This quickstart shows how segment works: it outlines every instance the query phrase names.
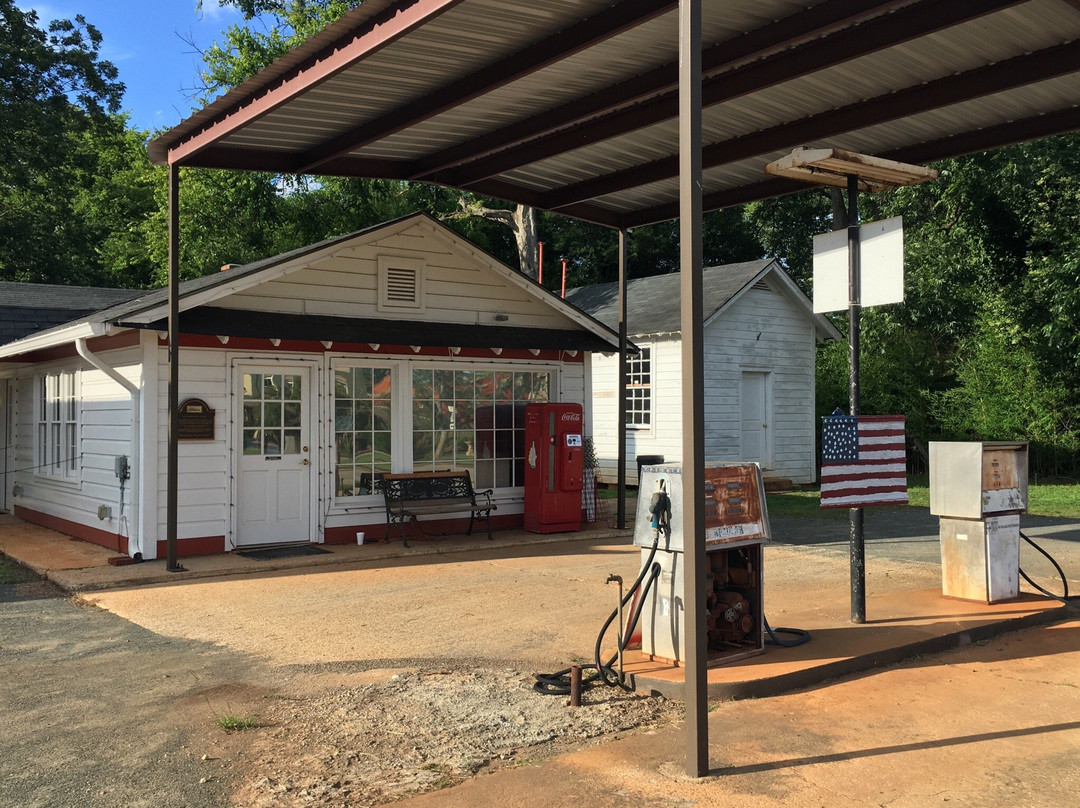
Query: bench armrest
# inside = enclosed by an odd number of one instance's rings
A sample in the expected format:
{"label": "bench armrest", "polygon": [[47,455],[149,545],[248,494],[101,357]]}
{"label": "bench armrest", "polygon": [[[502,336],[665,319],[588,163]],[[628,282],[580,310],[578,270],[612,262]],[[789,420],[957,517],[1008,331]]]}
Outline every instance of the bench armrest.
{"label": "bench armrest", "polygon": [[477,497],[485,497],[484,507],[488,507],[492,505],[492,499],[493,489],[488,489],[486,490],[474,491],[474,499]]}

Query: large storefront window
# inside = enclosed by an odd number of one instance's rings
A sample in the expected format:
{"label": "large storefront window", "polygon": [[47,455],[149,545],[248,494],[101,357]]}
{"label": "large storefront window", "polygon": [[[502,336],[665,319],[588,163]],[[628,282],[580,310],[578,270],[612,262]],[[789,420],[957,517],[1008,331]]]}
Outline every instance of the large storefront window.
{"label": "large storefront window", "polygon": [[476,488],[522,486],[524,477],[524,410],[526,402],[548,402],[551,388],[551,372],[545,371],[414,369],[412,373],[413,421],[413,471],[461,469],[470,471]]}
{"label": "large storefront window", "polygon": [[383,367],[338,367],[334,372],[335,493],[339,497],[359,496],[379,493],[378,475],[391,472],[392,443],[391,420],[392,378],[391,369]]}

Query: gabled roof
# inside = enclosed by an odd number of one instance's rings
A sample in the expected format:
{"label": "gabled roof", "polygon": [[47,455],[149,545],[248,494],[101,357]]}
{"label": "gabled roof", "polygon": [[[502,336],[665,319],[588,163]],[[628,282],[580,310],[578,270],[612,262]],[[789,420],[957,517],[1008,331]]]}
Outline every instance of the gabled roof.
{"label": "gabled roof", "polygon": [[[705,268],[703,274],[703,303],[704,323],[709,323],[746,291],[767,277],[775,278],[789,296],[817,326],[819,339],[841,339],[840,335],[824,316],[814,314],[809,300],[787,275],[776,260],[760,260]],[[629,280],[627,286],[627,333],[632,336],[681,332],[680,274],[672,273]],[[618,283],[605,283],[567,290],[568,300],[614,330],[618,329]]]}
{"label": "gabled roof", "polygon": [[[245,265],[184,282],[179,287],[182,332],[190,333],[412,344],[409,337],[448,340],[459,346],[498,345],[497,339],[507,340],[502,347],[521,347],[514,344],[523,340],[531,347],[597,350],[618,347],[618,334],[525,276],[494,258],[426,213],[416,213],[355,232],[326,240]],[[452,334],[428,324],[323,316],[291,315],[272,312],[246,311],[242,313],[213,307],[215,301],[281,276],[333,253],[343,245],[373,241],[420,224],[452,248],[471,254],[486,267],[577,324],[578,331],[562,331],[495,325],[455,325]],[[109,327],[165,329],[168,303],[167,288],[144,292],[125,290],[88,290],[117,293],[112,295],[88,295],[86,299],[101,304],[97,309],[84,306],[58,322],[54,319],[47,330],[26,332],[10,340],[0,340],[0,357],[20,355],[24,351],[72,341],[78,336],[104,333]],[[62,287],[77,298],[80,287]]]}
{"label": "gabled roof", "polygon": [[0,282],[0,345],[14,341],[33,333],[46,330],[145,294],[145,290],[137,290],[11,282]]}

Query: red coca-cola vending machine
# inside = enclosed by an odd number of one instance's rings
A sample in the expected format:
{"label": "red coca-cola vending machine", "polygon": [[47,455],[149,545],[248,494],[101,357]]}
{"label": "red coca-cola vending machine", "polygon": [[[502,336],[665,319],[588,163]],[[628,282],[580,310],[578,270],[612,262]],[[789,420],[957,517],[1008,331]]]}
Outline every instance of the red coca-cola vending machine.
{"label": "red coca-cola vending machine", "polygon": [[584,463],[583,430],[583,413],[581,405],[568,403],[531,403],[525,407],[525,499],[524,528],[532,532],[543,533],[578,531],[582,523],[582,487]]}

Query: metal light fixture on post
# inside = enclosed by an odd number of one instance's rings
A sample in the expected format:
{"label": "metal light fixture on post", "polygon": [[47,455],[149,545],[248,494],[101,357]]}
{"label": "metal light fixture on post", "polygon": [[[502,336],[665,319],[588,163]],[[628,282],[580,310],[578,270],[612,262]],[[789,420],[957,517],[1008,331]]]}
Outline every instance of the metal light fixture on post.
{"label": "metal light fixture on post", "polygon": [[[937,178],[938,172],[932,169],[838,149],[799,147],[787,156],[767,165],[766,173],[816,184],[847,189],[847,235],[849,350],[849,396],[850,416],[860,415],[860,324],[862,297],[859,217],[857,204],[859,190],[873,192],[921,183]],[[850,553],[851,619],[852,623],[864,623],[866,619],[865,592],[865,549],[862,507],[850,508]],[[902,300],[902,279],[899,299],[891,302]]]}

